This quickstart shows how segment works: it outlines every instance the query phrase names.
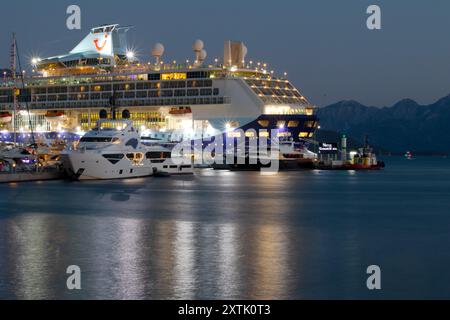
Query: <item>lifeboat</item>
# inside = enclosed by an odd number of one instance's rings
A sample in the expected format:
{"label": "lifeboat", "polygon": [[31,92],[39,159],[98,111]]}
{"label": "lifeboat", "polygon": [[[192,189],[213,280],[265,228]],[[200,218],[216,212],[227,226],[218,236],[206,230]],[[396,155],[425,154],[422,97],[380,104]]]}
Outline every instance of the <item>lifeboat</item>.
{"label": "lifeboat", "polygon": [[65,112],[55,110],[53,111],[48,111],[45,116],[46,120],[50,122],[56,122],[63,121],[65,116],[64,113]]}
{"label": "lifeboat", "polygon": [[170,115],[177,116],[182,116],[187,115],[192,113],[192,111],[190,107],[179,107],[175,108],[172,108],[169,113]]}
{"label": "lifeboat", "polygon": [[8,112],[1,112],[0,115],[0,123],[4,124],[7,123],[11,122],[12,120],[12,114]]}

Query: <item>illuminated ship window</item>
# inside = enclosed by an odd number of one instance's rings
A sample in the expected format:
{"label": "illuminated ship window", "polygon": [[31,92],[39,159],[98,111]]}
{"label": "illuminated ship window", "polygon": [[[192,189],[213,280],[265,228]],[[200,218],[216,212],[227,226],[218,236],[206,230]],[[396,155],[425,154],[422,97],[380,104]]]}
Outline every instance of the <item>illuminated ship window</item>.
{"label": "illuminated ship window", "polygon": [[269,125],[269,121],[267,120],[259,120],[258,123],[261,127],[268,127]]}
{"label": "illuminated ship window", "polygon": [[307,138],[309,137],[311,133],[309,132],[301,132],[299,135],[300,138]]}
{"label": "illuminated ship window", "polygon": [[288,127],[291,128],[298,127],[299,125],[299,121],[289,121],[288,123]]}
{"label": "illuminated ship window", "polygon": [[241,137],[241,133],[237,131],[238,132],[228,132],[227,135],[229,138],[239,138]]}
{"label": "illuminated ship window", "polygon": [[278,121],[277,123],[277,127],[280,128],[281,128],[285,127],[286,123],[285,121]]}
{"label": "illuminated ship window", "polygon": [[245,132],[245,136],[248,138],[255,138],[256,134],[256,132],[248,130],[248,131]]}
{"label": "illuminated ship window", "polygon": [[292,135],[292,133],[290,132],[280,132],[276,135],[279,137],[286,137],[284,138],[288,137],[291,137]]}
{"label": "illuminated ship window", "polygon": [[256,94],[261,97],[264,102],[268,104],[308,104],[307,100],[287,81],[282,83],[278,80],[272,80],[246,79],[247,83]]}
{"label": "illuminated ship window", "polygon": [[164,80],[176,80],[187,79],[187,74],[185,73],[167,73],[165,74],[161,74],[161,79]]}

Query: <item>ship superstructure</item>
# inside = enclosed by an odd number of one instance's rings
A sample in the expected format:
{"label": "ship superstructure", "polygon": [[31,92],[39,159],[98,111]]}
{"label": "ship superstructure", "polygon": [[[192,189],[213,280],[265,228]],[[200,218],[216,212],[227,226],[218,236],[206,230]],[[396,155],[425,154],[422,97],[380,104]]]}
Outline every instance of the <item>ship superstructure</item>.
{"label": "ship superstructure", "polygon": [[[243,42],[226,41],[223,59],[215,59],[213,63],[206,63],[207,54],[202,41],[198,40],[193,45],[195,58],[182,64],[175,62],[167,63],[163,62],[164,46],[159,43],[153,46],[152,53],[154,61],[143,63],[138,61],[133,52],[127,48],[126,35],[130,28],[117,25],[104,25],[93,29],[69,54],[43,59],[33,58],[34,74],[25,78],[25,88],[17,90],[17,83],[11,78],[3,78],[0,87],[0,112],[11,114],[11,122],[8,116],[0,124],[3,133],[14,128],[22,132],[46,132],[50,131],[83,132],[91,130],[102,115],[110,115],[114,111],[119,119],[123,116],[131,119],[135,126],[157,138],[171,140],[195,139],[241,129],[268,130],[277,129],[280,136],[296,141],[311,138],[318,125],[315,108],[286,77],[276,77],[274,73],[269,71],[266,64],[246,60],[247,49]],[[27,102],[30,112],[24,112],[14,108],[15,97],[19,105]]]}

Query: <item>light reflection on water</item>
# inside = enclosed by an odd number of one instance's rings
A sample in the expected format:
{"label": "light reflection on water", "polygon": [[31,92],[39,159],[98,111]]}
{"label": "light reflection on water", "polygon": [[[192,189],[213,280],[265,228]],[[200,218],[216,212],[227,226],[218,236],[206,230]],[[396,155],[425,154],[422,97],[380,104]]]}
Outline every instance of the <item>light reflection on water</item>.
{"label": "light reflection on water", "polygon": [[[420,297],[450,297],[449,272],[439,267],[450,262],[450,234],[446,227],[450,222],[450,171],[447,160],[413,163],[413,167],[406,167],[402,161],[393,159],[392,167],[382,172],[369,173],[323,172],[291,172],[273,176],[262,176],[258,173],[201,171],[194,177],[80,183],[56,182],[0,186],[0,293],[0,298],[41,299],[258,299]],[[373,263],[381,265],[387,290],[376,296],[365,289],[365,268]],[[66,291],[66,268],[70,265],[80,265],[82,272],[82,290],[77,292]]]}
{"label": "light reflection on water", "polygon": [[195,237],[195,225],[190,222],[178,221],[175,226],[175,240],[173,244],[175,264],[173,267],[173,271],[175,280],[174,289],[174,298],[178,298],[195,299],[195,292],[194,290],[196,281],[195,270],[195,258],[196,254]]}

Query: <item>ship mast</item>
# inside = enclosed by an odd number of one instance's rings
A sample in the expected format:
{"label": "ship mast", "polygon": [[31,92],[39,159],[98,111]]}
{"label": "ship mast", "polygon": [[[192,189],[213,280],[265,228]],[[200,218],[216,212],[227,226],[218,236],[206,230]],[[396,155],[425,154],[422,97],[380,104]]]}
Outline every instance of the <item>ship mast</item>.
{"label": "ship mast", "polygon": [[[11,66],[13,81],[13,96],[14,106],[13,119],[14,141],[15,146],[17,142],[17,133],[16,118],[19,111],[19,101],[18,96],[20,93],[18,86],[17,80],[17,67],[19,67],[20,77],[19,75],[20,85],[20,90],[24,90],[25,88],[24,73],[22,67],[16,37],[14,32],[11,50]],[[25,97],[26,110],[28,114],[28,118],[29,128],[31,132],[31,137],[32,145],[35,146],[35,140],[32,120],[31,119],[31,115],[28,103]]]}
{"label": "ship mast", "polygon": [[17,54],[16,37],[14,32],[12,35],[12,42],[10,52],[10,68],[12,76],[13,84],[13,97],[12,128],[14,136],[14,144],[15,146],[17,142],[16,125],[16,114],[18,110],[18,102],[16,93],[17,89],[16,82],[16,60]]}

